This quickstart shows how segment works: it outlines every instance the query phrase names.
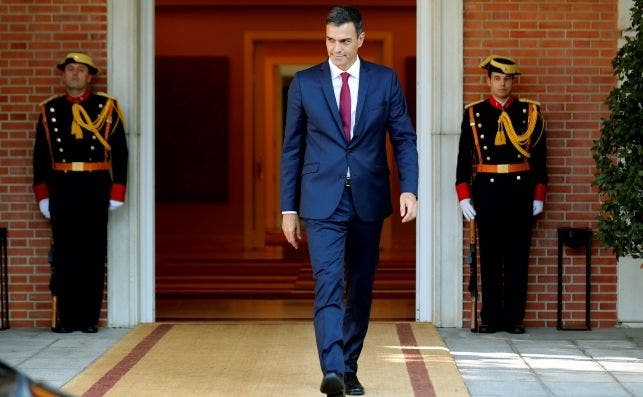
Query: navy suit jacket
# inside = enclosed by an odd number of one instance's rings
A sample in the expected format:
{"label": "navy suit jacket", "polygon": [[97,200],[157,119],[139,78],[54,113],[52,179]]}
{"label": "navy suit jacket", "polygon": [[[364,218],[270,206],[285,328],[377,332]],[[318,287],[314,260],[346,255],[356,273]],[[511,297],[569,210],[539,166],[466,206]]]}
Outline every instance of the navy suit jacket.
{"label": "navy suit jacket", "polygon": [[392,69],[365,61],[361,59],[358,98],[352,140],[348,144],[343,136],[341,119],[333,89],[328,61],[296,73],[289,89],[286,121],[281,163],[281,211],[297,211],[302,218],[323,219],[330,217],[338,205],[343,193],[347,169],[350,168],[351,188],[356,213],[362,220],[371,221],[385,218],[392,213],[390,179],[390,172],[387,160],[386,138],[388,130],[398,169],[401,192],[409,192],[417,195],[418,177],[418,163],[415,131],[408,114],[407,107],[396,73]]}

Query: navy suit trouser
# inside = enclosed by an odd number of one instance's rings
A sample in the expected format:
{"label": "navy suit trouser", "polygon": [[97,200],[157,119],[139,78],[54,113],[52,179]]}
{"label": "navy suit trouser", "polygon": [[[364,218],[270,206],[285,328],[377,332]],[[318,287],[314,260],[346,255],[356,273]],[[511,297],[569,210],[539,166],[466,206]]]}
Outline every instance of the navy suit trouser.
{"label": "navy suit trouser", "polygon": [[346,187],[338,207],[328,219],[304,219],[315,285],[315,296],[313,320],[320,364],[323,373],[334,372],[341,374],[348,372],[357,372],[357,362],[362,349],[368,326],[370,316],[373,284],[379,258],[379,245],[383,220],[368,222],[360,220],[355,212],[350,188]]}

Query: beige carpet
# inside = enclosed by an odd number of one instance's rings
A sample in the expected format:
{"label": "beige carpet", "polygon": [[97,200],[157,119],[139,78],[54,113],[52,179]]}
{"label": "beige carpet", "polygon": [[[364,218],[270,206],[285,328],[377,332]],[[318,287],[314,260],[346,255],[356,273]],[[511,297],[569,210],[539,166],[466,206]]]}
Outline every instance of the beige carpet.
{"label": "beige carpet", "polygon": [[[319,391],[321,377],[314,340],[313,328],[311,322],[247,323],[217,323],[196,324],[181,323],[175,324],[158,323],[141,325],[131,331],[98,360],[63,387],[64,391],[75,395],[98,396],[323,396]],[[368,397],[433,396],[469,396],[468,392],[449,352],[435,328],[431,324],[402,322],[372,322],[360,361],[359,376]]]}

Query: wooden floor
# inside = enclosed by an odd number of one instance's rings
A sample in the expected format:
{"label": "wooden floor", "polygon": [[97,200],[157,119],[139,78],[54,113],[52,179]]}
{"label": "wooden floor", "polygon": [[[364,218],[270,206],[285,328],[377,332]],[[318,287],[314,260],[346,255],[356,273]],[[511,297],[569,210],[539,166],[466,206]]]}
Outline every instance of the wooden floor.
{"label": "wooden floor", "polygon": [[[249,299],[227,298],[189,297],[179,297],[157,296],[157,321],[206,321],[229,320],[239,321],[274,320],[307,320],[312,318],[312,299]],[[390,299],[374,298],[371,316],[372,320],[411,321],[415,318],[415,299],[401,298]]]}
{"label": "wooden floor", "polygon": [[[314,284],[307,252],[305,247],[295,250],[280,243],[271,244],[259,250],[241,250],[219,245],[193,245],[186,249],[184,243],[179,250],[166,243],[157,245],[156,286],[156,321],[256,320],[303,320],[312,318],[312,304]],[[413,320],[415,316],[415,261],[413,253],[407,250],[403,252],[382,252],[374,289],[372,317],[378,320]]]}

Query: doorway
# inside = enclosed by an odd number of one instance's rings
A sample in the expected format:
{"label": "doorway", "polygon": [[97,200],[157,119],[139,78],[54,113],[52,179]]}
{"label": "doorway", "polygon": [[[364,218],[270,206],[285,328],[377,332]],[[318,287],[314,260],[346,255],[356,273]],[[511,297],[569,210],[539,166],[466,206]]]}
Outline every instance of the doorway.
{"label": "doorway", "polygon": [[[278,178],[284,84],[297,68],[318,63],[324,59],[323,32],[319,20],[327,11],[326,7],[300,8],[260,7],[254,11],[234,6],[174,6],[157,6],[157,62],[162,57],[175,59],[178,64],[192,65],[225,57],[228,68],[211,67],[217,76],[225,76],[224,89],[214,87],[209,90],[219,103],[227,95],[228,117],[205,117],[201,124],[189,127],[183,122],[164,134],[171,136],[162,149],[157,143],[157,184],[173,194],[156,195],[156,311],[158,320],[311,318],[312,279],[305,252],[295,252],[285,244],[280,232],[278,200]],[[383,238],[384,255],[378,280],[383,280],[374,302],[374,316],[378,318],[413,319],[415,314],[415,230],[388,223]],[[414,86],[414,79],[403,69],[415,52],[415,32],[402,32],[402,27],[414,26],[414,8],[405,7],[393,12],[390,6],[367,8],[364,14],[371,27],[362,54],[365,58],[396,67],[407,87]],[[157,75],[157,92],[168,91],[169,79],[184,81],[184,87],[204,88],[204,76],[186,71]],[[184,170],[184,178],[172,180],[162,168],[192,163],[194,159],[202,159],[201,168]],[[179,94],[170,92],[170,98],[194,101],[183,105],[185,111],[195,111],[208,97],[206,89],[203,100],[193,100],[188,91]],[[179,117],[170,100],[170,106],[160,109],[157,102],[157,127]],[[226,189],[206,189],[188,184],[187,180],[210,184],[225,185]],[[227,164],[225,171],[209,172],[213,159]],[[378,23],[396,31],[374,31]],[[393,35],[405,43],[393,48]],[[183,113],[180,119],[195,121],[196,117]],[[320,32],[309,32],[310,26],[320,26]],[[174,139],[188,142],[184,150]],[[211,116],[214,112],[201,110],[196,113]],[[284,32],[284,19],[292,22]],[[198,138],[203,134],[209,134],[207,139]],[[220,139],[208,139],[218,134]]]}

